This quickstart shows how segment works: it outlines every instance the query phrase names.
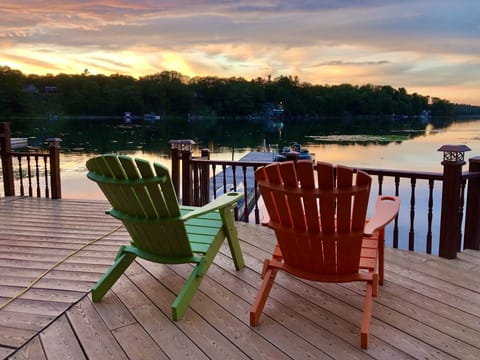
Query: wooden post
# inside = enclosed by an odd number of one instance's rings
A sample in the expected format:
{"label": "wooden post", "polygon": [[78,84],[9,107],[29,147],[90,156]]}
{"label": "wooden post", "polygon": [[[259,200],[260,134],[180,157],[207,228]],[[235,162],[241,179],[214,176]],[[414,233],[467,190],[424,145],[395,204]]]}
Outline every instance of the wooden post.
{"label": "wooden post", "polygon": [[191,165],[192,153],[190,149],[185,149],[181,151],[182,165],[182,205],[193,205],[193,201],[192,197],[193,193],[193,185]]}
{"label": "wooden post", "polygon": [[[190,161],[192,157],[193,147],[196,143],[192,140],[189,139],[185,140],[170,140],[169,142],[171,146],[172,156],[172,180],[178,197],[182,199],[182,205],[192,205],[192,192],[193,194],[192,185],[193,187],[191,165]],[[180,160],[182,161],[181,170],[181,177],[180,174]],[[180,176],[182,180],[182,186],[180,190]]]}
{"label": "wooden post", "polygon": [[[201,206],[206,204],[210,201],[210,197],[209,192],[210,188],[209,163],[202,165],[201,169],[200,182],[200,204]],[[210,152],[208,148],[201,149],[201,156],[203,159],[210,160]]]}
{"label": "wooden post", "polygon": [[440,230],[439,256],[450,259],[456,258],[456,254],[460,250],[461,244],[461,214],[463,207],[461,203],[462,181],[462,167],[465,163],[464,158],[464,152],[470,150],[466,145],[444,145],[438,150],[444,152],[444,160],[441,162],[444,167],[442,197],[442,206]]}
{"label": "wooden post", "polygon": [[180,198],[180,165],[181,155],[178,147],[174,139],[169,142],[171,146],[171,177],[174,188],[178,198],[179,196]]}
{"label": "wooden post", "polygon": [[[466,203],[465,227],[464,238],[464,248],[469,249],[480,250],[480,178],[474,178],[468,180],[468,187]],[[469,172],[480,172],[480,157],[474,157],[469,159]]]}
{"label": "wooden post", "polygon": [[10,130],[9,123],[3,122],[0,125],[0,150],[2,169],[3,176],[4,196],[15,196],[13,166],[11,152],[11,135]]}
{"label": "wooden post", "polygon": [[58,138],[50,138],[46,140],[48,142],[50,159],[50,165],[51,199],[61,199],[61,189],[60,166],[60,144],[62,140]]}

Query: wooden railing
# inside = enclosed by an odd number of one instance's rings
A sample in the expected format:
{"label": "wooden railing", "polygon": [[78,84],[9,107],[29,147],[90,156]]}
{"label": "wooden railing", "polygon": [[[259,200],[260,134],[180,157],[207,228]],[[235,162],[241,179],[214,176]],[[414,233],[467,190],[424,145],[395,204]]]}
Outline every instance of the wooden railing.
{"label": "wooden railing", "polygon": [[3,192],[5,196],[14,196],[18,194],[22,196],[39,197],[43,196],[47,198],[57,199],[61,198],[60,165],[60,139],[55,138],[47,139],[48,147],[48,151],[44,152],[27,152],[13,151],[11,144],[10,128],[8,123],[0,123],[0,151],[2,171]]}
{"label": "wooden railing", "polygon": [[[465,248],[480,250],[480,158],[469,158],[470,167],[467,172],[462,173],[462,166],[466,163],[462,159],[453,161],[443,159],[444,172],[429,172],[360,168],[376,178],[373,194],[389,194],[400,196],[402,200],[401,210],[393,225],[393,247],[398,248],[401,240],[407,239],[406,249],[430,253],[438,253],[440,257],[454,258],[458,252]],[[181,195],[183,204],[200,206],[223,193],[231,190],[244,192],[244,200],[236,210],[236,219],[241,221],[261,223],[261,199],[253,176],[254,170],[270,162],[229,161],[210,160],[208,150],[202,150],[202,156],[197,158],[192,157],[192,142],[178,147],[172,144],[172,175],[177,192]],[[418,238],[418,227],[423,227],[422,238]],[[433,248],[433,243],[438,244],[438,248]],[[423,210],[418,214],[418,207]]]}

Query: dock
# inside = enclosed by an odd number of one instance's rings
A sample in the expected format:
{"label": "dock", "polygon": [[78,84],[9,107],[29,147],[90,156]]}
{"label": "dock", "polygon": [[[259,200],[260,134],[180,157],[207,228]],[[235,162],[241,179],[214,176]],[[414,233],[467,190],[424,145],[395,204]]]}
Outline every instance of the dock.
{"label": "dock", "polygon": [[11,145],[12,149],[19,149],[28,147],[28,138],[11,138]]}
{"label": "dock", "polygon": [[386,248],[385,283],[374,301],[369,350],[361,350],[359,343],[359,328],[362,311],[364,286],[360,284],[322,284],[296,279],[286,274],[279,274],[258,327],[249,327],[249,310],[260,284],[260,274],[264,258],[269,256],[276,242],[270,228],[238,222],[237,228],[247,267],[235,272],[227,244],[222,247],[182,321],[171,320],[170,305],[191,270],[191,265],[163,265],[136,260],[99,304],[92,302],[89,290],[111,264],[119,246],[129,242],[129,236],[119,222],[104,213],[109,207],[106,201],[58,200],[22,197],[0,197],[0,322],[0,358],[19,359],[340,359],[480,359],[480,251],[469,250],[459,253],[457,259],[449,260],[435,256],[395,249]]}
{"label": "dock", "polygon": [[[239,212],[239,218],[243,220],[244,214],[244,204],[245,198],[248,203],[249,214],[256,203],[254,187],[255,183],[254,178],[254,171],[253,167],[246,167],[244,170],[241,165],[234,169],[228,165],[224,171],[220,171],[215,175],[215,179],[211,178],[210,181],[210,194],[215,194],[215,197],[219,196],[225,192],[231,191],[235,189],[239,192],[243,192],[245,195],[244,199],[240,200],[238,208]],[[273,161],[275,154],[271,152],[252,151],[242,157],[238,162],[269,162]],[[245,190],[245,184],[247,184],[247,188]]]}

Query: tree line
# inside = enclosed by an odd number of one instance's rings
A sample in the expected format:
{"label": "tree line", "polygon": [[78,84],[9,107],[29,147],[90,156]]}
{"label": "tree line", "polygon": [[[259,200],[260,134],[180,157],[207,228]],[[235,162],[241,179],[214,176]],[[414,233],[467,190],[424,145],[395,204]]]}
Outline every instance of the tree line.
{"label": "tree line", "polygon": [[455,115],[455,105],[444,99],[432,98],[415,93],[409,95],[404,87],[396,89],[388,85],[377,85],[367,84],[359,86],[350,84],[332,85],[316,85],[300,81],[298,77],[282,76],[275,78],[259,78],[248,80],[239,77],[223,78],[212,76],[189,78],[176,71],[167,71],[138,78],[124,75],[93,75],[86,70],[81,74],[35,75],[25,75],[20,71],[4,66],[0,68],[0,116],[17,116],[22,115],[41,116],[48,114],[78,116],[118,116],[128,111],[140,115],[151,112],[163,115],[201,115],[246,117],[257,114],[261,115],[266,103],[283,103],[285,119],[331,116],[376,116],[387,115],[416,116],[427,110],[433,115],[450,116]]}

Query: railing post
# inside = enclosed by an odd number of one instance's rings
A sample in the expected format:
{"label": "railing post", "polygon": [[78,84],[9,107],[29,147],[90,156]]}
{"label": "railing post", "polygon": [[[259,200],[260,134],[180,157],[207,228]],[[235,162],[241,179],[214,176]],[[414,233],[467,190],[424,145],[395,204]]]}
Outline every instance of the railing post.
{"label": "railing post", "polygon": [[444,155],[442,163],[444,167],[443,180],[441,218],[440,227],[439,256],[450,259],[456,258],[457,251],[460,251],[461,243],[461,213],[463,206],[461,203],[462,179],[462,167],[465,163],[464,158],[464,152],[470,150],[466,145],[444,145],[437,151],[443,151]]}
{"label": "railing post", "polygon": [[3,176],[4,196],[15,196],[13,166],[11,152],[11,135],[10,130],[9,123],[3,122],[0,125],[0,150],[2,169]]}
{"label": "railing post", "polygon": [[[210,200],[210,183],[209,168],[209,164],[207,163],[202,165],[201,169],[200,182],[200,205],[206,205]],[[210,152],[208,148],[201,149],[201,156],[203,159],[210,160]]]}
{"label": "railing post", "polygon": [[179,198],[180,194],[180,164],[181,156],[177,140],[170,140],[169,143],[170,143],[171,151],[171,177],[174,188],[176,193]]}
{"label": "railing post", "polygon": [[[469,249],[480,250],[480,178],[473,178],[468,180],[468,187],[466,203],[465,227],[464,238],[464,248]],[[473,157],[469,159],[469,172],[480,172],[480,157]]]}
{"label": "railing post", "polygon": [[193,205],[192,197],[193,191],[193,185],[191,165],[192,154],[191,149],[184,149],[181,151],[182,163],[182,205]]}
{"label": "railing post", "polygon": [[50,166],[51,196],[52,199],[61,199],[61,191],[60,168],[60,144],[62,140],[58,138],[50,138],[46,140],[49,147]]}
{"label": "railing post", "polygon": [[[170,140],[169,142],[171,146],[172,156],[172,181],[179,198],[181,197],[183,205],[192,205],[192,188],[193,184],[192,179],[191,163],[190,162],[192,158],[193,148],[195,141],[188,139],[186,140]],[[181,177],[180,174],[180,160],[182,161],[181,170]],[[182,180],[182,186],[180,190],[180,176]]]}

